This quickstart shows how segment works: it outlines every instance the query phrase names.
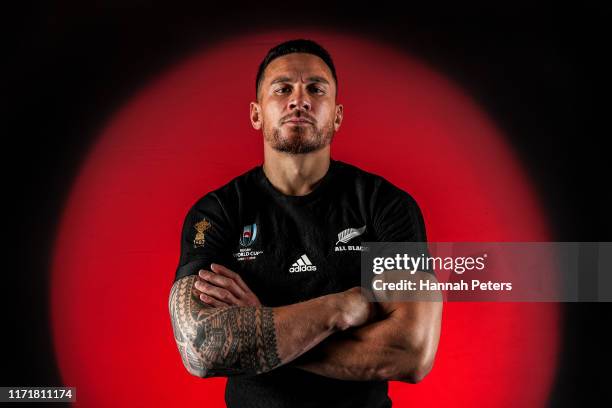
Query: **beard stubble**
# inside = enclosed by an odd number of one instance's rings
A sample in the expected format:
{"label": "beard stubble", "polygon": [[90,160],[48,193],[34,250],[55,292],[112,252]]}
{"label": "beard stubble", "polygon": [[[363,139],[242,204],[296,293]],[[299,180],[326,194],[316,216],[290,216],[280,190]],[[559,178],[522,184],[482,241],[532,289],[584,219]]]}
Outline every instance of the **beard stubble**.
{"label": "beard stubble", "polygon": [[314,125],[298,126],[294,126],[289,130],[284,131],[290,133],[282,137],[280,127],[274,127],[268,131],[264,125],[264,137],[271,147],[278,151],[285,152],[291,154],[303,154],[312,152],[320,149],[330,144],[334,136],[333,122],[330,122],[319,128]]}

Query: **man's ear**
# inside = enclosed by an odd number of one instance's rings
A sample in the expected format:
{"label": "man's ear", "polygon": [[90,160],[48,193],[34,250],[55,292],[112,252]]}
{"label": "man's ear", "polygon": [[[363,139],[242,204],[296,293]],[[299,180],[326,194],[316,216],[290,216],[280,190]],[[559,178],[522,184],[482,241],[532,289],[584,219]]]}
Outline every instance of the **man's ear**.
{"label": "man's ear", "polygon": [[334,122],[334,128],[337,132],[342,122],[343,116],[343,105],[340,104],[336,106]]}
{"label": "man's ear", "polygon": [[261,108],[259,104],[255,102],[251,102],[250,105],[250,118],[252,126],[255,130],[257,130],[261,129],[262,125],[262,123]]}

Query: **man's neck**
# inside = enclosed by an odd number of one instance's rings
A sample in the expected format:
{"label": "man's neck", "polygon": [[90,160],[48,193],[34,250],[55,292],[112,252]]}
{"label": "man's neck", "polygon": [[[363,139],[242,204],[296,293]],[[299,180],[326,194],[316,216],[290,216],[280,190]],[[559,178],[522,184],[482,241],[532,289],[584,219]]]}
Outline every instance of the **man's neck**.
{"label": "man's neck", "polygon": [[328,171],[330,163],[330,150],[329,146],[311,153],[294,155],[283,152],[279,152],[266,146],[264,150],[264,162],[263,169],[266,176],[272,185],[283,194],[298,196],[306,195],[313,191]]}

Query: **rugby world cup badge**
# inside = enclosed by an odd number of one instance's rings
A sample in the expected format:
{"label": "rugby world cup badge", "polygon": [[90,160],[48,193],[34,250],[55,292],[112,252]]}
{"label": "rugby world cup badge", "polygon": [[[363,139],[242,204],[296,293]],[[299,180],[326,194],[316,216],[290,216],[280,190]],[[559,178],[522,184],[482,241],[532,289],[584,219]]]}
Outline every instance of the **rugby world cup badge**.
{"label": "rugby world cup badge", "polygon": [[246,225],[244,226],[241,238],[240,239],[240,245],[243,247],[248,247],[252,245],[256,239],[257,235],[257,226],[254,222],[254,224]]}
{"label": "rugby world cup badge", "polygon": [[257,257],[263,253],[263,250],[257,250],[250,248],[255,242],[257,238],[257,233],[258,231],[256,222],[249,225],[245,225],[244,227],[239,241],[240,247],[239,251],[233,254],[237,261],[241,262],[246,261],[254,261]]}

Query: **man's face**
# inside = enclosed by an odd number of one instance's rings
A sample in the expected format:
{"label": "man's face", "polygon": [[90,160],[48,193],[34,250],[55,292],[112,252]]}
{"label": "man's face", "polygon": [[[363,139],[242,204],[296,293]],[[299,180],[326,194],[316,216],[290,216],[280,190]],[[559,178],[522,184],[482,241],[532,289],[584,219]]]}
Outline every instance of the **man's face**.
{"label": "man's face", "polygon": [[342,119],[343,107],[335,103],[336,87],[331,71],[324,61],[315,55],[304,53],[293,53],[274,59],[265,69],[258,97],[258,103],[251,103],[251,121],[255,129],[262,129],[265,142],[276,150],[293,154],[300,154],[315,151],[330,144],[335,132],[339,127]]}

